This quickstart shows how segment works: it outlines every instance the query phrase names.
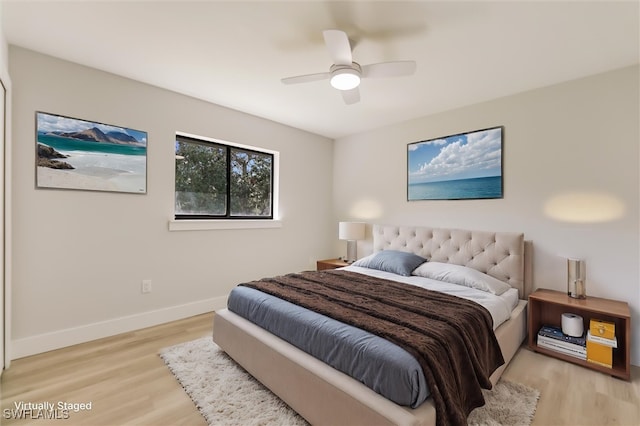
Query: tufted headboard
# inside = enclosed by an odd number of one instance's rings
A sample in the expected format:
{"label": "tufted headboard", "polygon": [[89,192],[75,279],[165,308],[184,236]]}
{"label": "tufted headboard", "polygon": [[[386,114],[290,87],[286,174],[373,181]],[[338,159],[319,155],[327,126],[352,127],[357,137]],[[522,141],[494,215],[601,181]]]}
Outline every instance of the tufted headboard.
{"label": "tufted headboard", "polygon": [[392,250],[411,252],[421,256],[431,261],[456,264],[466,266],[480,271],[508,283],[513,287],[518,289],[520,298],[524,299],[529,295],[531,282],[528,278],[530,267],[528,256],[525,256],[525,242],[523,233],[494,232],[439,228],[383,225],[374,224],[373,229],[373,251]]}

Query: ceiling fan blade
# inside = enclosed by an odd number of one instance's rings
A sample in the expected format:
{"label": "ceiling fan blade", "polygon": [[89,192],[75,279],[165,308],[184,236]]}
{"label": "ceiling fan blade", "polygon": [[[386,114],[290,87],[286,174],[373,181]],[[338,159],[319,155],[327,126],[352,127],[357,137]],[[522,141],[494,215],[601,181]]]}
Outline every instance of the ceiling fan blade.
{"label": "ceiling fan blade", "polygon": [[416,69],[416,61],[394,61],[392,62],[386,62],[367,65],[361,67],[362,71],[362,76],[365,78],[371,78],[388,77],[405,76],[413,74]]}
{"label": "ceiling fan blade", "polygon": [[335,65],[352,65],[352,57],[351,46],[347,35],[345,32],[338,30],[324,30],[323,34],[326,46]]}
{"label": "ceiling fan blade", "polygon": [[358,87],[354,88],[355,89],[341,91],[342,96],[345,103],[345,104],[350,105],[356,103],[360,101],[360,95]]}
{"label": "ceiling fan blade", "polygon": [[304,75],[289,77],[281,79],[282,83],[287,84],[293,84],[304,83],[322,80],[330,78],[331,74],[327,72],[323,73],[319,73]]}

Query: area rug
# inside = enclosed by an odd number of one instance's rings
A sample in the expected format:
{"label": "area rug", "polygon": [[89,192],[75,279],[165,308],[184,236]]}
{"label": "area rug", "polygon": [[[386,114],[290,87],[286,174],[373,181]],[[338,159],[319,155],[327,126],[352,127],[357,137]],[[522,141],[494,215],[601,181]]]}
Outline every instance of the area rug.
{"label": "area rug", "polygon": [[[309,425],[306,421],[226,355],[208,336],[207,337],[162,349],[160,355],[171,371],[191,398],[209,425]],[[538,391],[523,385],[501,380],[491,391],[485,391],[486,406],[473,410],[468,419],[469,425],[488,425],[521,426],[530,425],[534,415],[539,395]]]}

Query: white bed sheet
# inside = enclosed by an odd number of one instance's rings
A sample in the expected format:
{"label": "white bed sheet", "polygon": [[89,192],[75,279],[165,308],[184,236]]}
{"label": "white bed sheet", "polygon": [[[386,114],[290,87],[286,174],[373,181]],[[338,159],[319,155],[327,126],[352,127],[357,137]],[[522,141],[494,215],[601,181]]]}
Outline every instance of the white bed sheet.
{"label": "white bed sheet", "polygon": [[413,285],[427,289],[442,292],[476,302],[487,309],[490,313],[493,319],[493,330],[510,318],[512,310],[518,305],[518,289],[512,288],[499,296],[483,291],[456,284],[452,284],[417,276],[401,276],[393,273],[350,265],[341,269],[375,277],[391,280]]}

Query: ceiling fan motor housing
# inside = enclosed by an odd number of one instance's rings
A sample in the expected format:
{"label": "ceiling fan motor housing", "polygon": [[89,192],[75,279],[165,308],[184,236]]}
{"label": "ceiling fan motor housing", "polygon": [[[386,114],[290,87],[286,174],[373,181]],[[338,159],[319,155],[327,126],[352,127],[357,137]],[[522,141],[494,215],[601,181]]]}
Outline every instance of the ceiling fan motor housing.
{"label": "ceiling fan motor housing", "polygon": [[349,65],[339,64],[335,64],[331,66],[330,71],[331,76],[330,78],[330,82],[333,87],[339,90],[350,90],[356,88],[360,83],[362,70],[358,63],[353,62]]}

